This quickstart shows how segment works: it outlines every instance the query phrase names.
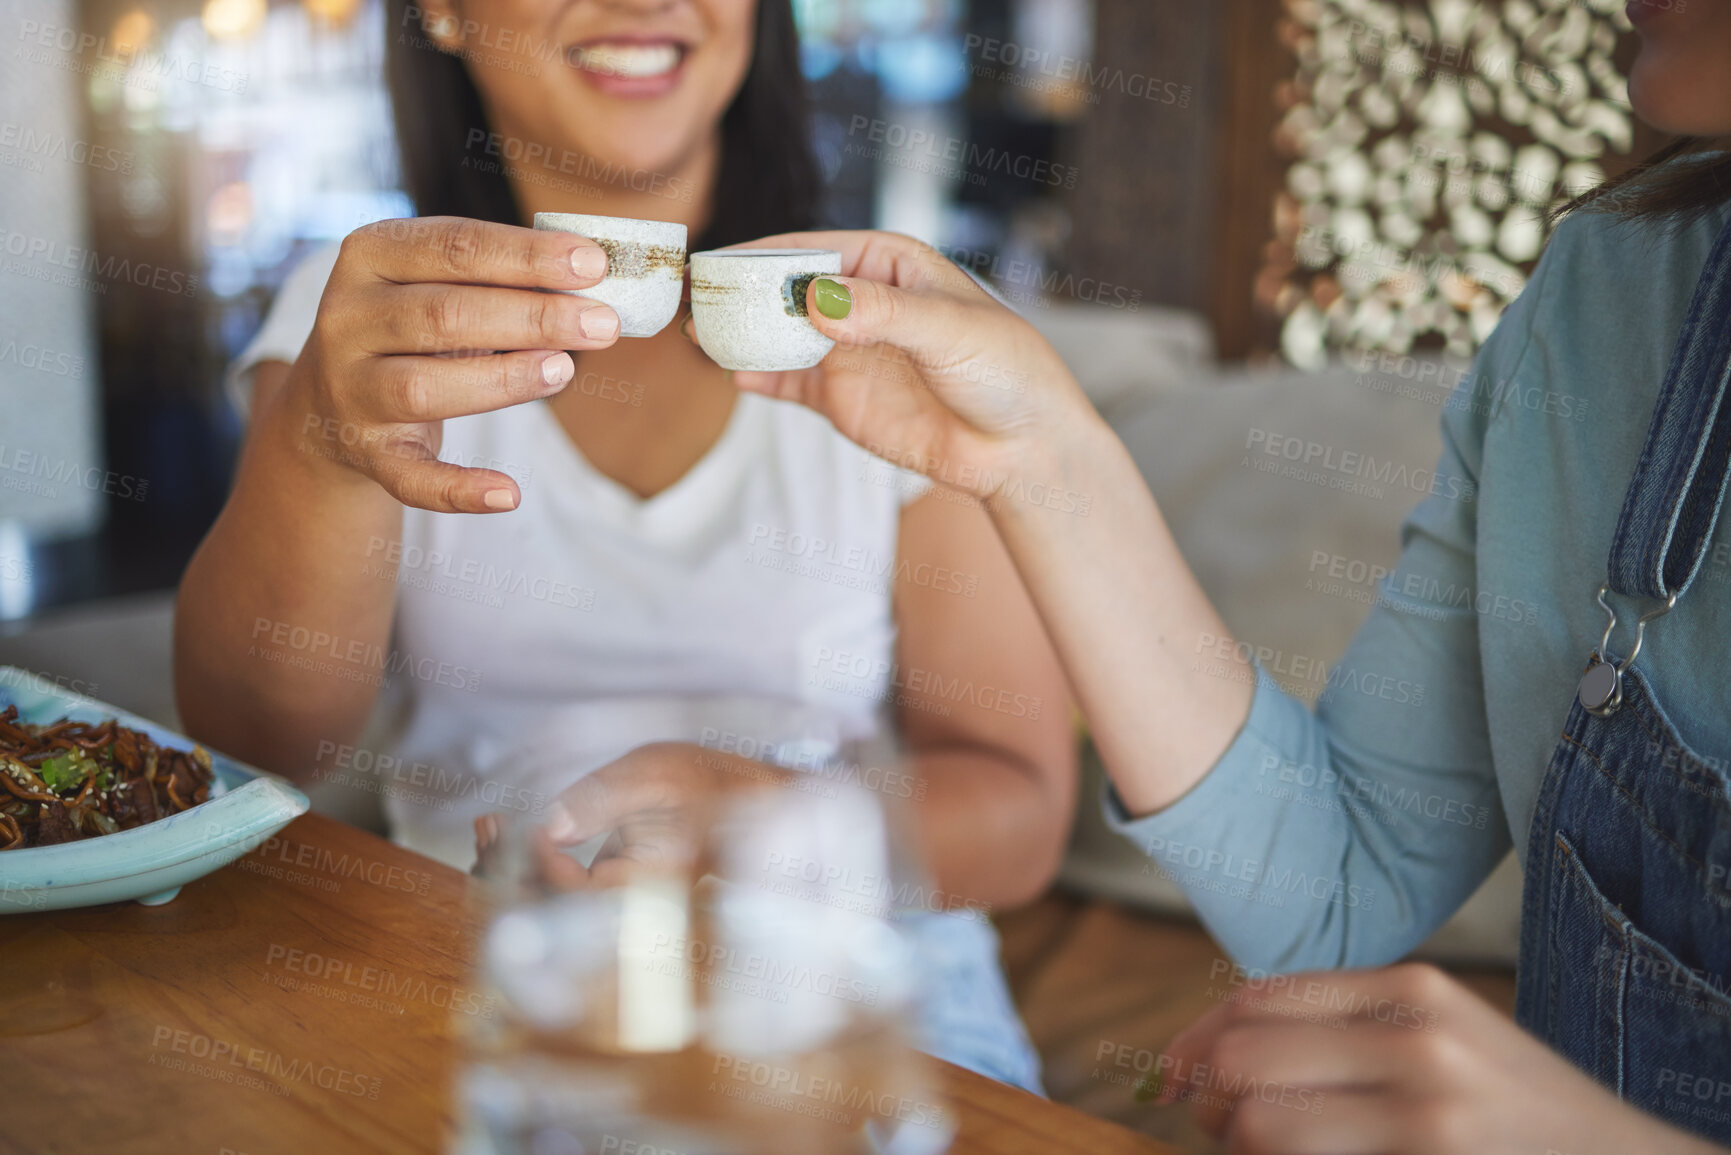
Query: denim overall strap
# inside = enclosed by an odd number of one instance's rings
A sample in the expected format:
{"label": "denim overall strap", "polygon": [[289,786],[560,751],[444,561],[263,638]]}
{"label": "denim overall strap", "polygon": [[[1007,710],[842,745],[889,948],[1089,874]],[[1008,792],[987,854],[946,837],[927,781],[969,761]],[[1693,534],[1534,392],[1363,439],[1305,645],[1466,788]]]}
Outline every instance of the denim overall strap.
{"label": "denim overall strap", "polygon": [[1727,382],[1731,375],[1731,225],[1724,227],[1715,242],[1693,296],[1649,426],[1646,442],[1625,496],[1608,564],[1610,589],[1629,596],[1664,599],[1684,593],[1697,574],[1719,514],[1731,463],[1731,406],[1726,406]]}
{"label": "denim overall strap", "polygon": [[1731,473],[1731,414],[1725,400],[1731,373],[1731,229],[1729,223],[1710,250],[1655,407],[1644,447],[1628,486],[1608,561],[1609,588],[1626,597],[1664,600],[1638,620],[1629,651],[1620,658],[1609,651],[1617,616],[1599,592],[1612,623],[1594,651],[1537,795],[1525,856],[1516,1016],[1523,1026],[1626,1101],[1694,1133],[1731,1144],[1731,769],[1726,760],[1692,747],[1635,661],[1646,622],[1666,612],[1690,588],[1714,531]]}

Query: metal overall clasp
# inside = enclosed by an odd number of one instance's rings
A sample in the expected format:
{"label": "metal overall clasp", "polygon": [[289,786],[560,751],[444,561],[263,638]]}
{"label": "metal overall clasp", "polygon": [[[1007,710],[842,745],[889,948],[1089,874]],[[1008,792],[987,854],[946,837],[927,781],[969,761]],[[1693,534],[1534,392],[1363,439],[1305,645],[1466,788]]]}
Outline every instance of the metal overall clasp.
{"label": "metal overall clasp", "polygon": [[1607,582],[1599,587],[1596,600],[1608,615],[1608,622],[1600,643],[1593,652],[1588,666],[1580,681],[1577,696],[1582,707],[1595,716],[1604,717],[1611,715],[1620,707],[1623,697],[1623,675],[1641,651],[1646,624],[1670,612],[1678,600],[1677,592],[1672,593],[1664,605],[1640,616],[1637,620],[1633,645],[1627,657],[1618,665],[1607,658],[1609,641],[1618,623],[1618,617],[1606,599],[1608,588]]}

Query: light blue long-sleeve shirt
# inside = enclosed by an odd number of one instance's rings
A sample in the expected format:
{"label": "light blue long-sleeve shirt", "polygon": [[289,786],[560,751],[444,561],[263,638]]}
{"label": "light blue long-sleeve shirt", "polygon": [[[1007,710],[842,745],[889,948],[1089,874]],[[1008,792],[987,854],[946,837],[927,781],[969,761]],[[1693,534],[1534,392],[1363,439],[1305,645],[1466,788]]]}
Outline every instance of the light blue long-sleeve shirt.
{"label": "light blue long-sleeve shirt", "polygon": [[[1458,908],[1513,845],[1523,856],[1537,793],[1590,653],[1607,625],[1594,593],[1604,580],[1614,529],[1678,332],[1709,249],[1731,208],[1684,227],[1623,223],[1603,214],[1577,213],[1557,229],[1526,291],[1509,309],[1443,412],[1443,454],[1426,497],[1404,523],[1402,558],[1312,712],[1261,674],[1248,720],[1222,758],[1190,792],[1160,813],[1130,820],[1109,792],[1108,817],[1183,887],[1206,925],[1242,964],[1273,970],[1385,964],[1409,952]],[[1673,612],[1650,626],[1637,664],[1686,740],[1709,764],[1723,768],[1731,751],[1731,523],[1722,517],[1699,576]],[[1611,648],[1628,653],[1635,607],[1611,595],[1622,622]]]}

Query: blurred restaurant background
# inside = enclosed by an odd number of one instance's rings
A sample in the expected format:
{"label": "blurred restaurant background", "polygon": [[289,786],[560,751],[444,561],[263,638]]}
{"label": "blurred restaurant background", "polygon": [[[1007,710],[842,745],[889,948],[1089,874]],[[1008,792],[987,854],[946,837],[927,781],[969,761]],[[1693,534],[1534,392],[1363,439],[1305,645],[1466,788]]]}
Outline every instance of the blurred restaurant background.
{"label": "blurred restaurant background", "polygon": [[[1622,75],[1629,44],[1621,0],[1209,0],[796,0],[833,225],[897,228],[938,245],[1026,312],[1060,305],[1118,313],[1179,310],[1201,318],[1219,360],[1315,368],[1348,351],[1429,351],[1469,357],[1522,286],[1546,237],[1545,210],[1661,144],[1630,118]],[[223,499],[241,431],[219,388],[224,365],[254,333],[284,275],[307,250],[371,221],[415,212],[401,185],[381,64],[389,25],[382,0],[0,0],[0,626],[88,600],[172,587]],[[891,139],[863,149],[873,121],[967,142],[960,168],[923,163],[927,149]],[[1002,156],[1044,161],[1038,168],[993,163]]]}

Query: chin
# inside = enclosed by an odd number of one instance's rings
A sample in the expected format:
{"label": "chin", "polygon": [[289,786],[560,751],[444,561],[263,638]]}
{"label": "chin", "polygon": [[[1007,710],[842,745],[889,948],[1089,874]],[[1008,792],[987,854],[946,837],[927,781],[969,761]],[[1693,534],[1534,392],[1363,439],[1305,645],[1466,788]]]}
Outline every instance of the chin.
{"label": "chin", "polygon": [[660,110],[641,109],[624,112],[615,109],[596,113],[580,122],[567,126],[566,137],[600,166],[616,171],[661,173],[671,175],[681,172],[700,147],[703,137],[695,127],[694,118],[672,109]]}
{"label": "chin", "polygon": [[1657,130],[1681,136],[1718,137],[1731,133],[1731,69],[1726,66],[1727,51],[1731,49],[1731,12],[1721,12],[1691,4],[1686,11],[1679,3],[1675,9],[1647,17],[1640,29],[1640,49],[1630,69],[1628,83],[1630,105],[1638,117]]}
{"label": "chin", "polygon": [[655,175],[674,176],[680,173],[690,152],[683,142],[645,145],[643,141],[622,141],[598,140],[585,143],[584,150],[591,158],[597,168],[605,172],[640,176]]}

